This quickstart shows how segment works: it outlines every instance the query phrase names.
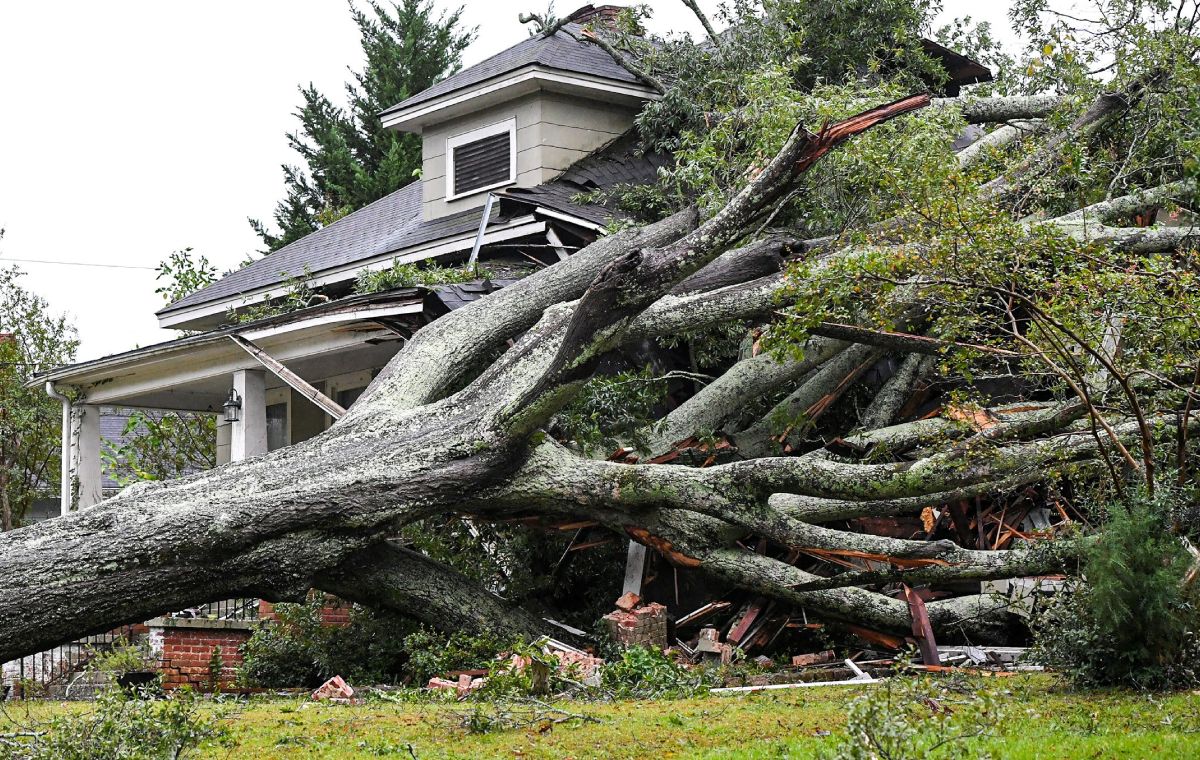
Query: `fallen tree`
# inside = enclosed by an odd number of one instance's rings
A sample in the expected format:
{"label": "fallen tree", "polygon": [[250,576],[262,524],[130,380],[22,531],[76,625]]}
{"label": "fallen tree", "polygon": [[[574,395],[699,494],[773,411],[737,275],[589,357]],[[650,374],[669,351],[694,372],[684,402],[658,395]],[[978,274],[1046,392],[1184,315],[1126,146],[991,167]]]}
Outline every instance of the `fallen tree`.
{"label": "fallen tree", "polygon": [[[530,515],[591,521],[658,551],[670,561],[827,617],[889,631],[912,630],[909,604],[885,592],[887,584],[998,579],[1062,570],[1070,550],[1008,549],[877,535],[850,526],[847,519],[914,513],[1076,476],[1154,485],[1154,464],[1164,440],[1181,441],[1195,424],[1193,409],[1194,332],[1140,335],[1129,316],[1166,310],[1159,284],[1186,271],[1192,229],[1135,227],[1134,215],[1190,199],[1195,186],[1181,176],[1107,197],[1100,205],[1056,199],[1036,222],[1025,217],[1033,191],[1062,145],[1089,141],[1141,98],[1154,97],[1162,77],[1139,78],[1120,98],[1106,91],[1085,102],[1022,96],[953,103],[915,94],[835,120],[799,122],[765,155],[747,135],[740,181],[652,222],[605,237],[560,263],[427,325],[411,339],[342,420],[320,436],[280,451],[171,482],[137,486],[90,510],[0,535],[0,661],[203,601],[242,596],[289,601],[315,588],[452,627],[537,632],[540,620],[475,588],[454,571],[387,543],[404,525],[450,513],[487,521]],[[701,331],[732,322],[765,328],[775,349],[745,351],[719,377],[647,427],[645,448],[603,461],[552,435],[558,414],[585,393],[613,356],[637,342]],[[829,204],[827,183],[865,157],[833,160],[858,137],[886,124],[887,138],[919,147],[948,133],[902,126],[920,112],[948,129],[972,121],[1044,119],[1067,107],[1084,115],[1029,134],[1036,143],[974,175],[976,158],[943,166],[908,197],[889,185],[894,200],[857,222],[855,236],[790,221],[782,235],[769,231],[796,203]],[[1050,251],[1067,252],[1054,271],[1071,282],[1151,283],[1120,316],[1102,308],[1099,334],[1080,327],[1097,317],[1092,303],[1046,306],[1056,284],[1043,269]],[[1005,623],[1004,603],[969,593],[928,603],[934,629],[980,632]],[[939,404],[940,416],[917,415],[936,361],[975,395]],[[875,564],[838,574],[799,568],[798,556],[872,557]],[[1191,306],[1184,289],[1171,286],[1168,322],[1186,321]],[[745,548],[747,535],[788,550],[779,557]],[[847,414],[849,395],[866,389],[872,396],[862,414]],[[898,368],[874,386],[864,378],[894,358]],[[973,376],[986,366],[1001,378],[984,389]],[[1010,149],[1021,140],[1005,138],[994,149]]]}

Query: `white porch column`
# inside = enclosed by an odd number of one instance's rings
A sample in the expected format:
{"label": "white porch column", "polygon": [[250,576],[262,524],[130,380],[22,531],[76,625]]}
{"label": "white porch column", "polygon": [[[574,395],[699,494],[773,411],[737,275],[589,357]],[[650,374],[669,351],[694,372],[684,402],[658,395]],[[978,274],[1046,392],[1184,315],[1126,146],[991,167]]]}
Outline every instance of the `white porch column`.
{"label": "white porch column", "polygon": [[239,461],[267,452],[267,436],[265,390],[265,372],[258,370],[239,370],[233,374],[233,388],[241,399],[242,405],[238,421],[231,425],[230,461]]}
{"label": "white porch column", "polygon": [[623,594],[632,592],[640,596],[642,589],[647,551],[646,546],[630,540],[628,547],[626,569],[622,592]]}
{"label": "white porch column", "polygon": [[102,481],[100,427],[100,407],[88,405],[75,405],[73,409],[72,477],[71,482],[76,489],[75,509],[83,509],[99,503],[102,499]]}

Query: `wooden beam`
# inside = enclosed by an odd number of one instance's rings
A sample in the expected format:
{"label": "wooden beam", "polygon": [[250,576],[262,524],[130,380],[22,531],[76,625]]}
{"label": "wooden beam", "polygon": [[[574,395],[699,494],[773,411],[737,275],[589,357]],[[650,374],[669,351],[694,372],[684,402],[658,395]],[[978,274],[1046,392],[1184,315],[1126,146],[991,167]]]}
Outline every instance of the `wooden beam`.
{"label": "wooden beam", "polygon": [[923,600],[913,589],[906,585],[902,585],[901,587],[912,617],[912,631],[917,640],[922,657],[923,664],[936,666],[941,664],[940,657],[925,605]]}
{"label": "wooden beam", "polygon": [[336,420],[345,415],[346,410],[315,387],[290,370],[281,362],[272,357],[250,340],[242,336],[234,334],[229,336],[232,341],[247,352],[258,362],[289,386],[308,399]]}

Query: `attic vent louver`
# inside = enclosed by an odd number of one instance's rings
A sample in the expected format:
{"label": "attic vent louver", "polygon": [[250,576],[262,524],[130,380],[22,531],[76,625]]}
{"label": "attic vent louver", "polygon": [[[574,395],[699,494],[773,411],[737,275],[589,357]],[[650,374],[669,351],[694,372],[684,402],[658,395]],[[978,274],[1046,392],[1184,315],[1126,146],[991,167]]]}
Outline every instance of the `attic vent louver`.
{"label": "attic vent louver", "polygon": [[449,175],[451,182],[451,197],[457,197],[492,188],[511,182],[515,179],[515,120],[494,125],[452,138],[448,141]]}

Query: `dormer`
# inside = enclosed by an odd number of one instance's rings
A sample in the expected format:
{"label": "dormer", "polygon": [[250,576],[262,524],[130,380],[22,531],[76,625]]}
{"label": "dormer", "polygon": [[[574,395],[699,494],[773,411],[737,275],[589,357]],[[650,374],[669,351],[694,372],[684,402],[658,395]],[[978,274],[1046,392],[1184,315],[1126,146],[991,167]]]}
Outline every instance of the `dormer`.
{"label": "dormer", "polygon": [[615,6],[586,7],[572,15],[573,21],[551,36],[536,35],[476,65],[462,71],[381,113],[385,127],[423,136],[422,213],[426,221],[484,206],[488,193],[513,187],[532,187],[550,180],[574,163],[627,131],[644,102],[659,96],[595,44],[579,41],[584,23],[602,23],[618,10]]}

